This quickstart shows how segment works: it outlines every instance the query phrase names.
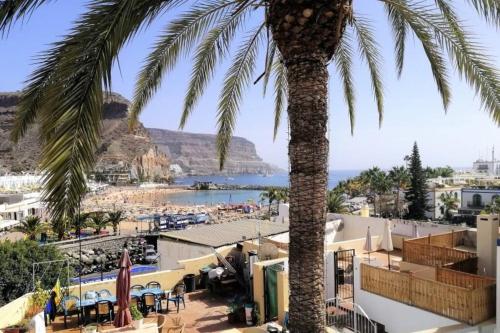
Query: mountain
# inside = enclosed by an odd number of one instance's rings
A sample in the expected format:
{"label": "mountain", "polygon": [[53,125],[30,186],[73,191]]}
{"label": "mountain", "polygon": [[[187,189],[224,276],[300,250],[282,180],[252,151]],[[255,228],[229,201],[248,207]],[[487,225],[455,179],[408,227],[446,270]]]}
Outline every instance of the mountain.
{"label": "mountain", "polygon": [[[96,167],[96,171],[103,173],[119,170],[131,174],[133,178],[153,179],[157,178],[168,178],[170,174],[170,162],[167,156],[156,148],[144,127],[140,124],[133,133],[129,132],[127,121],[127,110],[130,102],[118,94],[113,93],[105,97],[101,138],[101,142],[97,150],[98,161]],[[0,93],[0,172],[20,172],[25,171],[32,172],[36,171],[40,154],[40,144],[37,126],[33,126],[19,143],[15,144],[10,140],[9,135],[13,125],[16,110],[16,106],[19,102],[20,93]]]}
{"label": "mountain", "polygon": [[216,135],[191,133],[161,129],[147,128],[153,143],[171,159],[172,165],[178,169],[182,169],[183,173],[191,175],[237,174],[266,174],[281,171],[280,169],[264,162],[257,154],[255,145],[247,139],[239,137],[233,137],[231,142],[230,151],[223,171],[219,172],[219,161],[217,157],[216,140]]}

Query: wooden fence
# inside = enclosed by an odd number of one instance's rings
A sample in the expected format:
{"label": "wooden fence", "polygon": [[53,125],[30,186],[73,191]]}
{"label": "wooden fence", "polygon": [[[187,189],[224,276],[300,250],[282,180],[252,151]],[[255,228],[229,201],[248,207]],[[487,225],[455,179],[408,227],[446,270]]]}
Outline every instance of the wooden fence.
{"label": "wooden fence", "polygon": [[493,278],[457,271],[441,267],[436,267],[436,280],[440,282],[446,283],[452,285],[470,289],[475,289],[490,286],[495,284],[495,279]]}
{"label": "wooden fence", "polygon": [[[399,273],[361,263],[361,289],[385,297],[432,312],[470,325],[474,325],[495,316],[495,285],[485,283],[483,287],[467,288],[443,282],[416,277],[409,273]],[[449,272],[442,272],[441,279],[451,279]],[[463,280],[456,278],[456,284],[463,283],[467,278],[463,276]]]}
{"label": "wooden fence", "polygon": [[404,241],[403,246],[403,261],[418,264],[430,266],[443,266],[451,263],[455,263],[476,257],[477,254],[466,251],[458,250],[451,248],[428,244],[413,241],[412,239],[408,241]]}
{"label": "wooden fence", "polygon": [[463,245],[467,236],[467,230],[462,230],[458,231],[453,231],[441,234],[437,234],[425,236],[417,238],[406,240],[406,242],[425,244],[428,244],[443,247],[452,248],[458,246]]}
{"label": "wooden fence", "polygon": [[469,273],[473,274],[477,274],[478,270],[478,258],[476,257],[471,257],[471,258],[461,261],[445,265],[442,267],[457,271]]}

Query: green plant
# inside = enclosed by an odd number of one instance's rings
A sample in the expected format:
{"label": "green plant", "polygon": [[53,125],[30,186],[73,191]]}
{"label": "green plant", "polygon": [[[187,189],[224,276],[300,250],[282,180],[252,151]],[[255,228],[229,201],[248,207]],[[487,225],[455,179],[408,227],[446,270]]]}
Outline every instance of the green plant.
{"label": "green plant", "polygon": [[130,308],[131,315],[133,320],[139,320],[143,319],[143,315],[142,314],[139,310],[136,305],[132,305]]}
{"label": "green plant", "polygon": [[50,292],[41,287],[41,281],[36,281],[35,286],[35,290],[31,296],[29,301],[29,305],[28,316],[32,316],[41,311],[42,311],[45,305],[50,297]]}

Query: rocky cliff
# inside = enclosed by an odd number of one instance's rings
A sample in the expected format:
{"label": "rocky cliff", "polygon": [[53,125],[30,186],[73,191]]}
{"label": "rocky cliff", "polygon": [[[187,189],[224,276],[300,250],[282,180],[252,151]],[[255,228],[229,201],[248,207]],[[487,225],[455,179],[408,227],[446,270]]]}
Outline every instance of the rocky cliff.
{"label": "rocky cliff", "polygon": [[[96,170],[103,171],[117,169],[129,171],[133,177],[148,179],[161,178],[168,178],[170,163],[167,156],[156,148],[144,127],[140,124],[133,134],[129,132],[127,122],[127,110],[129,103],[126,99],[116,93],[105,98],[101,142],[97,150],[98,158]],[[19,99],[19,93],[0,93],[0,170],[10,172],[33,171],[37,168],[40,150],[38,131],[36,126],[30,129],[24,138],[16,146],[9,140],[9,135],[14,119],[16,109]]]}
{"label": "rocky cliff", "polygon": [[231,174],[264,174],[277,172],[279,169],[262,161],[262,160],[257,154],[254,144],[248,140],[240,137],[234,137],[231,143],[230,152],[223,171],[219,172],[219,162],[217,156],[215,135],[203,134],[198,134],[175,131],[148,128],[152,141],[159,149],[167,154],[171,160],[173,165],[178,165],[184,173],[194,175]]}

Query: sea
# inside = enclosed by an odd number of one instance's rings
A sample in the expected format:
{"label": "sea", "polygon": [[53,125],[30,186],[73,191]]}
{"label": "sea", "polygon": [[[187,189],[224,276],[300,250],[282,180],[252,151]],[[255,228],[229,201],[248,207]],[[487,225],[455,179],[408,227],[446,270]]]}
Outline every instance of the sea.
{"label": "sea", "polygon": [[[210,190],[208,191],[193,191],[173,193],[167,194],[163,200],[172,204],[185,205],[205,205],[210,206],[220,204],[232,204],[253,202],[257,204],[260,200],[260,195],[262,191],[250,190]],[[288,174],[259,175],[241,174],[243,175],[219,176],[195,176],[181,177],[176,179],[175,183],[179,185],[192,185],[195,181],[212,182],[218,184],[243,185],[276,186],[289,186],[289,180]],[[335,187],[339,181],[357,176],[362,170],[334,170],[329,173],[328,186],[329,190]]]}

